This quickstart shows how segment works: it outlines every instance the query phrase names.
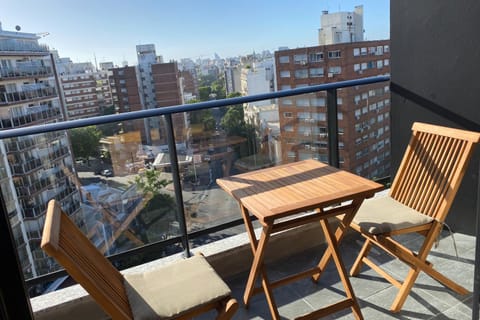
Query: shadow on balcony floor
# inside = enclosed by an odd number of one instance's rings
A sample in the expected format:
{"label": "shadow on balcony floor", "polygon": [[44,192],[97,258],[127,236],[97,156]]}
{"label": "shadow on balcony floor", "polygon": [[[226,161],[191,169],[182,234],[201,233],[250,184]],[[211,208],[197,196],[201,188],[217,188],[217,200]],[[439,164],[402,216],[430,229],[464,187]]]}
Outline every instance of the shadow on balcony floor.
{"label": "shadow on balcony floor", "polygon": [[[365,265],[359,276],[350,279],[365,319],[453,319],[457,320],[470,319],[472,315],[471,306],[472,295],[460,296],[453,292],[423,273],[419,277],[401,312],[394,314],[388,311],[398,290]],[[273,290],[281,319],[291,319],[342,299],[344,290],[332,260],[317,285],[307,278]],[[456,257],[454,242],[448,232],[444,231],[437,248],[432,249],[429,259],[437,269],[469,290],[473,290],[473,278],[475,251],[475,237],[458,233],[454,235],[459,257]],[[243,305],[243,295],[248,273],[243,273],[226,279],[241,306],[233,319],[271,319],[266,300],[262,293],[252,297],[248,310]],[[318,247],[276,262],[275,264],[268,264],[267,269],[271,280],[282,278],[294,271],[304,270],[314,265],[324,251]],[[372,248],[371,256],[393,275],[398,275],[397,279],[403,279],[408,271],[404,264]],[[358,235],[349,235],[340,246],[345,265],[348,271],[363,243]],[[349,308],[324,318],[326,319],[355,319]],[[416,237],[409,236],[406,240],[410,248],[414,249],[418,242]]]}

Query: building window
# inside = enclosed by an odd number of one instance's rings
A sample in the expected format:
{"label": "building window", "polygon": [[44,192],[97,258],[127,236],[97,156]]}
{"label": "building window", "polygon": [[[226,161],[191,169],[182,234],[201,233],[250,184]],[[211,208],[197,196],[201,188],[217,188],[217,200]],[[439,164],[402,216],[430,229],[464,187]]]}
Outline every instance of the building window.
{"label": "building window", "polygon": [[387,66],[389,66],[389,59],[385,59],[384,61],[384,65]]}
{"label": "building window", "polygon": [[341,67],[339,66],[332,66],[334,67],[329,67],[328,71],[330,75],[331,74],[340,74],[341,72]]}
{"label": "building window", "polygon": [[298,54],[294,55],[294,63],[297,64],[306,64],[307,62],[307,55],[305,54]]}
{"label": "building window", "polygon": [[322,77],[324,74],[324,69],[322,68],[310,68],[309,71],[310,73],[310,77]]}
{"label": "building window", "polygon": [[307,98],[297,98],[296,103],[297,103],[297,107],[306,107],[310,106],[309,103],[309,99]]}
{"label": "building window", "polygon": [[300,79],[308,78],[308,70],[306,69],[301,69],[299,70],[295,70],[295,78]]}
{"label": "building window", "polygon": [[354,103],[357,104],[359,103],[361,99],[360,95],[355,95],[354,99]]}
{"label": "building window", "polygon": [[289,63],[290,57],[288,56],[280,56],[279,59],[279,63]]}
{"label": "building window", "polygon": [[337,50],[333,51],[329,51],[328,54],[328,58],[333,59],[341,58],[341,52],[340,50]]}
{"label": "building window", "polygon": [[353,51],[353,55],[355,56],[359,56],[360,54],[360,49],[358,48],[354,48]]}
{"label": "building window", "polygon": [[291,125],[285,125],[284,128],[285,131],[288,132],[293,132],[294,130],[293,131],[293,126]]}
{"label": "building window", "polygon": [[282,85],[281,88],[281,90],[290,90],[291,88],[291,86],[289,85]]}
{"label": "building window", "polygon": [[379,69],[383,67],[383,60],[378,60],[377,63],[377,68]]}
{"label": "building window", "polygon": [[324,113],[318,113],[316,112],[311,114],[312,118],[317,121],[325,121],[326,119],[326,114]]}
{"label": "building window", "polygon": [[354,64],[354,70],[355,72],[360,70],[360,64]]}
{"label": "building window", "polygon": [[293,117],[292,112],[284,112],[283,115],[285,118],[292,118]]}
{"label": "building window", "polygon": [[280,72],[280,76],[281,78],[285,78],[290,77],[290,72],[289,70],[285,70]]}
{"label": "building window", "polygon": [[389,51],[389,45],[385,45],[383,51],[386,53],[390,52]]}
{"label": "building window", "polygon": [[309,56],[309,61],[312,62],[318,62],[323,61],[323,52],[318,52],[314,53],[310,53]]}
{"label": "building window", "polygon": [[324,107],[326,105],[325,98],[321,97],[317,97],[319,98],[311,98],[310,100],[311,106],[316,107]]}
{"label": "building window", "polygon": [[367,49],[368,48],[365,47],[361,48],[361,55],[367,55]]}

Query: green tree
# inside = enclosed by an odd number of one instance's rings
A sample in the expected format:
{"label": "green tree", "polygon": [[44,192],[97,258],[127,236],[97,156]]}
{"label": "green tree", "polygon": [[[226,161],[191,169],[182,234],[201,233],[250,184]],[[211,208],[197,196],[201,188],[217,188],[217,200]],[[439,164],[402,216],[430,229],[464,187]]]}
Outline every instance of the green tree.
{"label": "green tree", "polygon": [[[224,112],[222,116],[221,123],[222,127],[226,132],[228,136],[237,135],[246,137],[246,124],[244,118],[244,110],[242,104],[238,104],[227,107],[220,109]],[[227,98],[232,98],[241,96],[241,93],[235,92],[228,95]]]}
{"label": "green tree", "polygon": [[226,132],[227,136],[245,136],[245,130],[246,124],[244,118],[244,111],[242,105],[233,105],[235,106],[230,106],[221,121],[222,126]]}
{"label": "green tree", "polygon": [[211,93],[212,93],[212,90],[210,86],[202,86],[204,87],[199,87],[199,97],[200,101],[208,101]]}
{"label": "green tree", "polygon": [[135,177],[135,182],[138,188],[142,190],[145,195],[154,196],[159,195],[161,190],[172,182],[165,179],[161,179],[160,172],[154,169],[145,170],[144,173]]}
{"label": "green tree", "polygon": [[77,128],[70,130],[70,138],[73,152],[75,157],[82,157],[89,160],[89,157],[95,157],[98,155],[100,143],[100,140],[102,136],[102,132],[94,126],[85,127]]}

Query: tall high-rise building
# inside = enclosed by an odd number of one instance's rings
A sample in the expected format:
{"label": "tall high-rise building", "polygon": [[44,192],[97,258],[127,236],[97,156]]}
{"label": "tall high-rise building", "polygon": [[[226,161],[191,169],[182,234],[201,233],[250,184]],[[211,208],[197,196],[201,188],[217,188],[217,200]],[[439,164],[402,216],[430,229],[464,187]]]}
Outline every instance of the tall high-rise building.
{"label": "tall high-rise building", "polygon": [[[50,133],[33,135],[0,140],[0,188],[9,218],[23,271],[26,278],[52,271],[52,260],[39,248],[47,202],[53,198],[58,199],[63,207],[79,225],[83,225],[80,207],[80,197],[76,183],[69,141],[66,132],[59,131]],[[4,31],[0,26],[0,126],[2,130],[62,121],[65,117],[58,92],[58,79],[55,74],[54,61],[47,47],[38,43],[40,37],[36,34],[17,31]]]}
{"label": "tall high-rise building", "polygon": [[318,33],[318,39],[319,45],[325,45],[349,42],[356,42],[364,40],[363,33],[364,33],[363,24],[363,6],[356,6],[353,12],[340,12],[330,13],[327,11],[322,11],[321,22],[321,27]]}
{"label": "tall high-rise building", "polygon": [[[343,168],[369,178],[383,177],[389,174],[390,164],[390,124],[389,120],[390,102],[389,84],[380,83],[337,90],[340,166]],[[376,40],[328,45],[277,51],[275,56],[277,83],[277,90],[291,89],[311,85],[349,80],[379,75],[390,74],[390,61],[389,40]],[[282,143],[282,157],[284,161],[296,161],[308,158],[314,158],[328,163],[328,132],[327,125],[326,92],[316,94],[290,97],[279,99],[279,113]]]}
{"label": "tall high-rise building", "polygon": [[[138,78],[140,97],[144,109],[150,109],[183,104],[183,93],[177,63],[175,62],[164,63],[162,57],[156,55],[155,46],[152,44],[137,45],[138,73]],[[146,143],[150,145],[154,144],[167,145],[167,134],[165,124],[163,118],[149,118],[145,120]],[[177,114],[172,115],[172,119],[174,123],[175,136],[176,142],[185,142],[186,136],[186,114]]]}
{"label": "tall high-rise building", "polygon": [[112,102],[111,89],[108,80],[107,70],[97,70],[91,62],[83,63],[74,63],[69,60],[63,59],[58,59],[56,64],[60,78],[63,91],[64,99],[67,111],[67,120],[71,120],[98,116],[104,114],[105,108],[112,106]]}
{"label": "tall high-rise building", "polygon": [[[127,66],[125,67],[120,67],[109,69],[109,83],[111,88],[113,104],[117,113],[121,113],[133,111],[138,111],[143,109],[143,107],[139,91],[139,85],[137,77],[136,66]],[[122,128],[123,132],[139,131],[141,136],[142,141],[146,141],[146,134],[143,120],[137,120],[135,121],[130,121],[122,123]]]}

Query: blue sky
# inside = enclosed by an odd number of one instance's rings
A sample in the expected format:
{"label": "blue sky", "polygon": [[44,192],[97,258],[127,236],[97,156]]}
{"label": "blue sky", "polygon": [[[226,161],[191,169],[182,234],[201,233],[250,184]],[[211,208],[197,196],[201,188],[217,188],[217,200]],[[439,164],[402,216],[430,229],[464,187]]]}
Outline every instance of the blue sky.
{"label": "blue sky", "polygon": [[389,39],[389,0],[365,0],[361,1],[339,0],[245,0],[232,2],[223,0],[80,0],[2,0],[0,4],[0,20],[3,30],[14,31],[16,25],[21,26],[21,31],[35,33],[50,33],[39,41],[53,49],[57,49],[61,57],[69,57],[75,62],[94,61],[95,56],[98,62],[111,61],[119,65],[124,59],[131,65],[136,64],[135,45],[155,43],[157,55],[163,55],[165,61],[184,58],[212,57],[216,53],[223,57],[228,57],[266,50],[274,51],[283,46],[291,48],[314,46],[318,44],[317,38],[322,10],[336,11],[353,11],[356,5],[364,5],[364,24],[366,40]]}

